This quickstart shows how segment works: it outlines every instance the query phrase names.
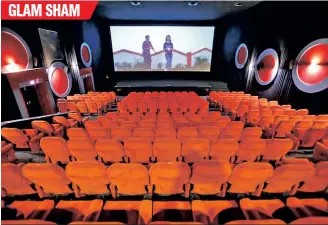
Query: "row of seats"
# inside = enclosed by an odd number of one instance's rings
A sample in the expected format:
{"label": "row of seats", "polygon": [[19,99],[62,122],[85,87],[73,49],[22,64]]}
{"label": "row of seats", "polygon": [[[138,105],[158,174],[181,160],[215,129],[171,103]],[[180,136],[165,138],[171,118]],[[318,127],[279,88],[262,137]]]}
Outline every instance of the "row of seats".
{"label": "row of seats", "polygon": [[178,112],[208,112],[209,103],[205,100],[201,98],[194,92],[161,92],[156,95],[149,92],[144,93],[142,92],[132,92],[121,101],[117,105],[119,112],[127,112],[134,113],[139,112],[143,113],[150,112],[169,112],[173,113]]}
{"label": "row of seats", "polygon": [[[228,160],[231,164],[240,163],[246,161],[278,161],[284,158],[287,153],[292,149],[292,141],[288,139],[245,139],[239,143],[235,140],[231,139],[219,139],[211,144],[209,140],[205,139],[189,139],[181,142],[177,139],[169,138],[156,138],[153,143],[150,139],[142,138],[126,138],[123,144],[114,139],[99,139],[93,144],[88,137],[74,136],[67,141],[59,137],[45,137],[41,139],[41,147],[46,156],[46,161],[50,163],[60,163],[65,164],[71,161],[86,161],[99,160],[106,163],[120,162],[143,163],[161,162],[170,161],[183,161],[192,163],[206,159],[215,160]],[[89,136],[94,132],[92,131]]]}
{"label": "row of seats", "polygon": [[248,198],[241,199],[239,203],[235,201],[222,200],[208,201],[195,200],[191,202],[179,201],[170,201],[166,202],[146,200],[138,201],[103,201],[99,199],[82,201],[69,201],[61,200],[56,204],[53,200],[35,201],[16,201],[6,206],[2,206],[3,217],[2,224],[107,224],[165,224],[176,225],[181,224],[185,225],[190,224],[194,225],[209,224],[319,224],[328,224],[328,202],[324,199],[301,199],[293,197],[289,197],[285,203],[278,199],[268,200],[251,200]]}
{"label": "row of seats", "polygon": [[150,165],[149,171],[145,165],[134,163],[129,164],[115,163],[108,167],[98,161],[81,161],[68,163],[65,169],[55,164],[42,164],[32,163],[21,165],[2,163],[2,196],[38,194],[41,199],[50,195],[66,195],[74,193],[77,199],[86,195],[110,195],[115,199],[120,195],[147,195],[151,197],[155,195],[172,195],[181,194],[187,198],[192,194],[201,195],[211,195],[225,197],[227,193],[234,194],[246,194],[260,197],[262,193],[294,195],[298,192],[313,193],[327,193],[328,183],[328,162],[320,162],[316,164],[309,162],[283,164],[273,169],[271,164],[264,162],[247,162],[232,166],[225,160],[197,161],[191,168],[184,162],[160,162]]}
{"label": "row of seats", "polygon": [[84,114],[100,114],[103,112],[107,112],[107,110],[110,106],[112,104],[116,102],[116,100],[117,96],[116,96],[115,92],[88,92],[88,94],[76,94],[73,96],[67,96],[66,99],[61,98],[57,99],[57,105],[59,112],[78,112]]}

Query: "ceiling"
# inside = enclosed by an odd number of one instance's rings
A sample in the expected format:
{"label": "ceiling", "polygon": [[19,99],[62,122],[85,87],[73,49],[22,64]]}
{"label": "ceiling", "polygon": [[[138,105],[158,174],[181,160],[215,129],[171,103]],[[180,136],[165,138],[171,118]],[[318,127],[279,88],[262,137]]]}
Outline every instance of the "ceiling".
{"label": "ceiling", "polygon": [[242,6],[235,6],[236,1],[199,1],[196,6],[188,6],[189,1],[141,1],[139,6],[132,5],[130,1],[100,1],[96,9],[96,13],[99,17],[115,20],[137,20],[142,21],[146,20],[167,21],[200,21],[213,20],[229,14],[245,10],[259,3],[261,1],[242,1]]}

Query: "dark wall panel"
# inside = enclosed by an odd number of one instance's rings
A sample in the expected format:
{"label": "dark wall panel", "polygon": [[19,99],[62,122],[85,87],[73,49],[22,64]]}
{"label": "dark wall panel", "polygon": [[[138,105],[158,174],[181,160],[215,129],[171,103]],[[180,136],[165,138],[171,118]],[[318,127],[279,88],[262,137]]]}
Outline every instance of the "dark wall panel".
{"label": "dark wall panel", "polygon": [[[224,37],[222,43],[222,51],[218,58],[222,58],[218,66],[221,70],[219,79],[228,81],[228,87],[232,90],[243,90],[247,92],[271,99],[276,99],[282,104],[287,104],[291,103],[294,108],[308,108],[311,113],[328,113],[328,104],[322,104],[328,97],[328,89],[320,92],[311,94],[303,92],[296,87],[292,79],[292,70],[290,66],[291,61],[295,60],[300,51],[311,42],[321,38],[328,38],[328,30],[324,28],[328,20],[328,15],[325,10],[328,6],[328,2],[299,2],[296,4],[293,2],[263,2],[257,6],[246,11],[223,18],[218,21],[217,27],[221,27],[221,31]],[[258,56],[267,48],[273,48],[278,54],[280,63],[278,72],[273,82],[267,85],[263,86],[258,83],[255,78],[255,71],[256,67],[255,62]],[[247,63],[243,69],[237,69],[234,58],[237,48],[241,43],[245,43],[248,47],[249,55]]]}

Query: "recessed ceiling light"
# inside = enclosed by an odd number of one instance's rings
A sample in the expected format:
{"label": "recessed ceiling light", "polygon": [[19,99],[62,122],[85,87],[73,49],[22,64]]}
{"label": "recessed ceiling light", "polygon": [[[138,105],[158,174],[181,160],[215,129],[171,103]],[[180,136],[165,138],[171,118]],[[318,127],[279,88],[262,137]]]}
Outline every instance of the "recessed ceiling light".
{"label": "recessed ceiling light", "polygon": [[188,6],[197,6],[198,4],[198,2],[196,1],[190,1],[189,3],[188,1]]}
{"label": "recessed ceiling light", "polygon": [[243,3],[239,2],[238,2],[234,4],[236,7],[239,7],[243,5]]}
{"label": "recessed ceiling light", "polygon": [[141,3],[138,1],[131,1],[131,4],[134,6],[139,6]]}

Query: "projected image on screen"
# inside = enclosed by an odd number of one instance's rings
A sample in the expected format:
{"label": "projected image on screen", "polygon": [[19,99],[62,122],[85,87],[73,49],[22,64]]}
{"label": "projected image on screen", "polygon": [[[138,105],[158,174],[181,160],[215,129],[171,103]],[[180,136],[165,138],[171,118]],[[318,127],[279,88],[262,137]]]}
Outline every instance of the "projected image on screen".
{"label": "projected image on screen", "polygon": [[202,71],[209,72],[211,66],[212,48],[214,32],[214,27],[156,26],[110,26],[115,71]]}

